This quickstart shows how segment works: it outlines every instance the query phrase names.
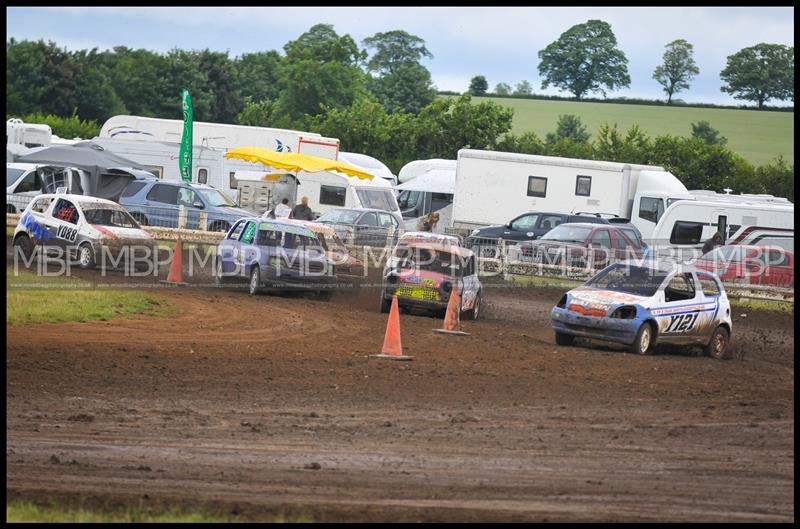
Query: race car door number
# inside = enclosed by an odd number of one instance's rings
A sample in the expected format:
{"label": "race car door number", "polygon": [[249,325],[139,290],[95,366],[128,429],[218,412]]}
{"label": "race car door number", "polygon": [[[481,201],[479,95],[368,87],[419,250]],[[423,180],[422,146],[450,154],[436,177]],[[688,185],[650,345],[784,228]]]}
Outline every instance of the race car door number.
{"label": "race car door number", "polygon": [[57,236],[68,241],[73,242],[75,241],[77,234],[77,229],[68,227],[69,226],[59,225],[57,232]]}
{"label": "race car door number", "polygon": [[670,321],[665,331],[666,332],[686,332],[692,329],[698,317],[698,313],[694,313],[692,314],[687,314],[672,316],[670,316]]}

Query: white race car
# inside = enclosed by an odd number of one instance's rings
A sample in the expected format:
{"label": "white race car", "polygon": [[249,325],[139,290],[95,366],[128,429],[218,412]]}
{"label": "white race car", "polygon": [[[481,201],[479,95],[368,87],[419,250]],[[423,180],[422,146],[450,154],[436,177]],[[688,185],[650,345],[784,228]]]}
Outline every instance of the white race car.
{"label": "white race car", "polygon": [[644,263],[622,262],[608,266],[583,285],[566,293],[551,311],[551,322],[558,345],[571,345],[575,337],[588,338],[616,342],[628,345],[631,351],[640,354],[650,354],[657,342],[685,345],[694,344],[703,346],[707,355],[717,359],[723,359],[731,336],[732,324],[730,304],[719,278],[712,273],[688,266],[646,261]]}
{"label": "white race car", "polygon": [[22,213],[13,235],[13,243],[27,259],[32,255],[35,247],[39,246],[50,255],[54,253],[65,258],[70,264],[76,263],[82,268],[91,268],[99,264],[115,266],[126,263],[133,257],[139,265],[154,262],[156,247],[153,237],[141,228],[126,210],[118,204],[108,200],[88,196],[56,193],[40,195],[34,198]]}

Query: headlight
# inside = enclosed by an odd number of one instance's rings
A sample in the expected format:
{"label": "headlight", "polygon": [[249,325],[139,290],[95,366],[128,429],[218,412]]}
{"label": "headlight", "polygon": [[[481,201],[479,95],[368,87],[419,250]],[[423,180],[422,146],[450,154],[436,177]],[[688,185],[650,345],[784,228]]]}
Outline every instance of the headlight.
{"label": "headlight", "polygon": [[611,314],[610,318],[629,319],[634,319],[636,316],[636,307],[632,306],[623,306],[618,308]]}

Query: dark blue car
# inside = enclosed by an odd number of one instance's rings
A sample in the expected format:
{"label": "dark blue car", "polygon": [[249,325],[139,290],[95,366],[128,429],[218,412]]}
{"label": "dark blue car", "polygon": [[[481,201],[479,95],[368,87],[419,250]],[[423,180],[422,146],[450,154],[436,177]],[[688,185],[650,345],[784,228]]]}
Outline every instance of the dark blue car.
{"label": "dark blue car", "polygon": [[[128,210],[141,226],[184,227],[188,229],[203,229],[211,231],[228,231],[236,220],[253,213],[238,207],[231,198],[210,185],[181,182],[170,182],[152,179],[131,182],[122,193],[119,203]],[[181,206],[186,208],[186,219],[181,223],[180,214]]]}
{"label": "dark blue car", "polygon": [[248,281],[250,294],[257,294],[264,289],[277,290],[314,290],[329,298],[336,283],[336,272],[334,264],[326,257],[325,252],[316,234],[306,227],[296,223],[250,216],[236,221],[217,248],[216,276],[219,284]]}

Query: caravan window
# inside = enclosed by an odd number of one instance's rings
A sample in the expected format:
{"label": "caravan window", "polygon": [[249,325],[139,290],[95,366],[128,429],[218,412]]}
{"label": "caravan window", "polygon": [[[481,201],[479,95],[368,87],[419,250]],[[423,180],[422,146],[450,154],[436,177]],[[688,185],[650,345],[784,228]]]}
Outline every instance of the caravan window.
{"label": "caravan window", "polygon": [[529,176],[529,180],[528,187],[527,196],[538,197],[546,197],[547,179],[543,177]]}
{"label": "caravan window", "polygon": [[322,185],[320,188],[320,204],[339,206],[345,206],[346,188],[335,186]]}
{"label": "caravan window", "polygon": [[670,239],[670,244],[697,244],[701,242],[704,223],[697,222],[681,221],[676,221],[671,234]]}
{"label": "caravan window", "polygon": [[591,188],[591,177],[589,176],[578,175],[576,178],[576,182],[575,195],[580,196],[590,196]]}
{"label": "caravan window", "polygon": [[663,201],[661,198],[641,197],[640,204],[639,217],[657,224],[664,211]]}
{"label": "caravan window", "polygon": [[205,184],[207,184],[208,176],[208,170],[204,168],[200,168],[199,170],[198,168],[198,183]]}
{"label": "caravan window", "polygon": [[163,167],[161,166],[145,166],[146,170],[154,174],[158,179],[162,179],[163,177]]}
{"label": "caravan window", "polygon": [[237,189],[238,187],[238,182],[235,176],[235,172],[230,172],[229,175],[229,187],[232,189]]}

